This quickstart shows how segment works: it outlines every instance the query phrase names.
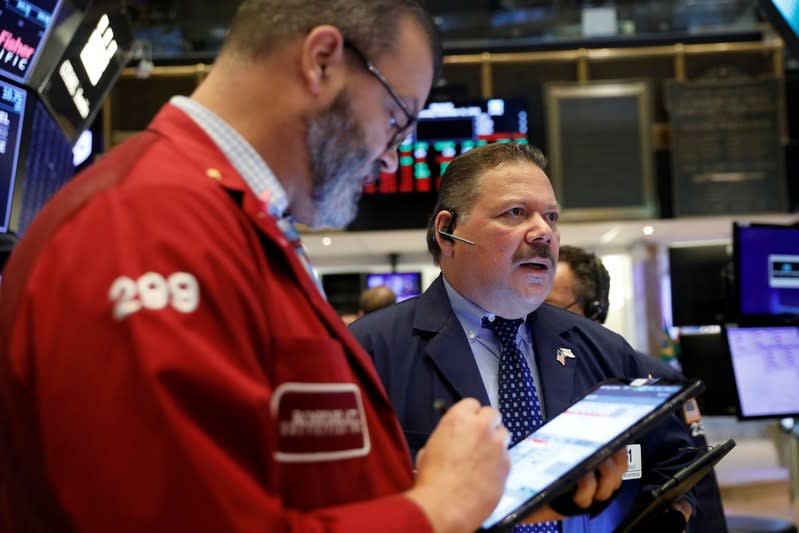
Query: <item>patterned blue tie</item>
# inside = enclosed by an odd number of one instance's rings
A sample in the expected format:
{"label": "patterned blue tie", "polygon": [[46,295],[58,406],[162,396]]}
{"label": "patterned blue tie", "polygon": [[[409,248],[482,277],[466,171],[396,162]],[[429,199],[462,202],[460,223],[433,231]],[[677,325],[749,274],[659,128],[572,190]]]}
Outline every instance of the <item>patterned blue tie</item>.
{"label": "patterned blue tie", "polygon": [[[496,316],[493,321],[486,317],[481,318],[483,327],[493,330],[500,341],[501,351],[498,369],[498,393],[499,409],[504,424],[511,433],[511,445],[516,444],[543,423],[543,416],[532,374],[523,354],[517,347],[516,340],[518,329],[525,319],[507,319]],[[552,521],[533,525],[520,525],[513,528],[514,533],[560,533],[560,523]]]}

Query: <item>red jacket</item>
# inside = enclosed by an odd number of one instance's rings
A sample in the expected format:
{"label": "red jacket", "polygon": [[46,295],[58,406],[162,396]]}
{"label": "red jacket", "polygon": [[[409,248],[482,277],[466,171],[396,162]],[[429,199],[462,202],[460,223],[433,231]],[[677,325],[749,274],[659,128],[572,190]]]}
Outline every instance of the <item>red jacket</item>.
{"label": "red jacket", "polygon": [[413,485],[408,450],[393,411],[369,359],[316,288],[276,224],[217,147],[185,114],[168,104],[147,131],[114,150],[59,193],[34,222],[7,265],[0,294],[0,446],[0,530],[108,532],[175,531],[209,532],[302,531],[423,531],[431,528],[420,508],[397,494]]}

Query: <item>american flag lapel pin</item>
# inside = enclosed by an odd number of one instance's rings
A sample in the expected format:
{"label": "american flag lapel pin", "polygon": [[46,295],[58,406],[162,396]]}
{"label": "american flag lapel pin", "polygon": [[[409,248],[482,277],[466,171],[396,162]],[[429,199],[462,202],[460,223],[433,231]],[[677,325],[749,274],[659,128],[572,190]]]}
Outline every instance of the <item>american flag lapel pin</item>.
{"label": "american flag lapel pin", "polygon": [[573,352],[568,348],[562,347],[557,349],[556,355],[556,359],[562,366],[566,366],[566,359],[574,359],[576,358]]}

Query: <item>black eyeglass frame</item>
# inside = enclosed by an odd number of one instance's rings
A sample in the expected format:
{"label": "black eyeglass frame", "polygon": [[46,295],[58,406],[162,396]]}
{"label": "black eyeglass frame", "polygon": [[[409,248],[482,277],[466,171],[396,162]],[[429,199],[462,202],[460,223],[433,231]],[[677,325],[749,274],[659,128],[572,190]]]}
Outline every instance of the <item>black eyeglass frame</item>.
{"label": "black eyeglass frame", "polygon": [[394,133],[387,143],[387,149],[395,149],[407,136],[410,132],[410,130],[417,121],[418,117],[410,112],[396,91],[388,81],[380,70],[369,60],[363,52],[350,41],[344,40],[344,47],[353,52],[363,64],[366,69],[384,88],[404,114],[407,120],[404,125],[400,125],[396,118],[391,114],[389,118],[390,127],[394,128]]}

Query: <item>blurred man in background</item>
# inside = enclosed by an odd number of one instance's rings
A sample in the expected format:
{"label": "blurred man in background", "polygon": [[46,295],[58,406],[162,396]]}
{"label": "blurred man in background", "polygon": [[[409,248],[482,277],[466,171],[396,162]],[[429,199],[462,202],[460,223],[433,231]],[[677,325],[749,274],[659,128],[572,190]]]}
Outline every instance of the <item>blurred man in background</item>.
{"label": "blurred man in background", "polygon": [[360,317],[393,304],[396,302],[396,296],[391,288],[384,286],[378,286],[365,289],[361,294],[359,300],[359,304],[358,317]]}

